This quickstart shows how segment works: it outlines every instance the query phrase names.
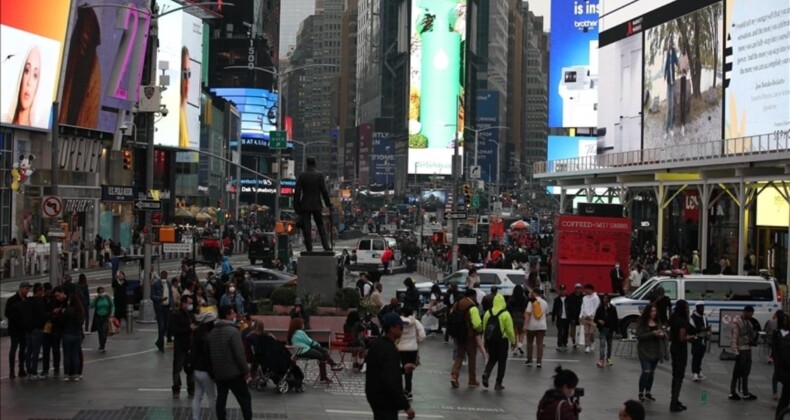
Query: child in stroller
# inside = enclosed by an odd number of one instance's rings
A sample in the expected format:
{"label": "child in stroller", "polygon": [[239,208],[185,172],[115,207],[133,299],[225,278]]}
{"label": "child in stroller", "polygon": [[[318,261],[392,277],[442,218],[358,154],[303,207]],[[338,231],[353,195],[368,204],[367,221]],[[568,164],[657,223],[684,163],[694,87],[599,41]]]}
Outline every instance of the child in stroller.
{"label": "child in stroller", "polygon": [[296,364],[286,346],[271,335],[255,332],[248,337],[252,355],[254,378],[250,385],[258,391],[262,391],[270,380],[276,386],[276,390],[280,393],[286,393],[291,389],[300,392],[304,391],[303,381],[304,375],[300,367]]}

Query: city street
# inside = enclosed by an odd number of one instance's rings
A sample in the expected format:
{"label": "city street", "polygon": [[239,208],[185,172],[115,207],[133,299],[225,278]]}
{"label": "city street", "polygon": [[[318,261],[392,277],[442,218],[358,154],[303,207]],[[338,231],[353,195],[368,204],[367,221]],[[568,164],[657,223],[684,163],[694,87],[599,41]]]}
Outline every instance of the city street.
{"label": "city street", "polygon": [[[96,334],[87,336],[83,344],[85,362],[84,379],[76,383],[64,383],[51,379],[36,381],[8,378],[6,358],[10,341],[7,337],[0,340],[0,350],[5,360],[0,366],[0,407],[5,418],[112,419],[190,419],[190,402],[182,389],[181,399],[175,400],[170,395],[172,350],[160,355],[153,346],[156,325],[137,323],[132,334],[124,332],[109,339],[106,354],[98,354]],[[614,366],[602,369],[595,366],[596,356],[579,350],[561,353],[554,350],[554,329],[550,327],[542,369],[524,367],[524,356],[509,359],[504,391],[466,388],[467,368],[462,369],[460,389],[450,389],[449,374],[451,346],[444,344],[441,337],[430,337],[423,344],[420,354],[421,363],[414,377],[414,407],[419,418],[436,419],[533,419],[540,396],[550,387],[554,368],[559,364],[576,372],[585,391],[580,419],[615,419],[622,401],[636,397],[636,386],[640,368],[634,357],[614,357]],[[718,419],[771,419],[775,404],[771,399],[770,382],[773,367],[764,363],[765,358],[757,348],[750,380],[752,392],[760,398],[753,402],[734,402],[726,399],[733,362],[718,361],[718,348],[714,346],[703,362],[703,371],[709,379],[701,383],[692,383],[688,371],[680,397],[690,410],[676,416],[669,412],[670,371],[668,362],[659,366],[653,391],[657,403],[646,403],[648,418],[659,419],[704,417]],[[364,375],[346,370],[338,373],[342,386],[335,384],[328,388],[307,386],[305,394],[276,394],[270,386],[264,392],[252,391],[254,417],[273,419],[372,419],[364,394]],[[383,277],[385,295],[391,296],[407,275],[402,274]],[[312,363],[305,373],[310,381],[317,371]],[[235,408],[228,418],[240,418],[240,412]],[[477,365],[479,381],[483,366],[480,358]],[[231,395],[228,407],[238,407]],[[707,393],[707,403],[702,402],[702,392]],[[208,418],[204,408],[203,418]]]}

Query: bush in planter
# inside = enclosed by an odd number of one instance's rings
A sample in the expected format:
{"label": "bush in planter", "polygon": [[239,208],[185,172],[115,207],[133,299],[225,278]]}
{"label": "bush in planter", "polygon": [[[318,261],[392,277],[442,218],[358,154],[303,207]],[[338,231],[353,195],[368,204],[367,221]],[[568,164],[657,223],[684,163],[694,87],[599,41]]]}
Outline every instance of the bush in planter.
{"label": "bush in planter", "polygon": [[268,315],[272,314],[272,303],[271,299],[263,299],[256,302],[257,306],[257,314],[260,315]]}
{"label": "bush in planter", "polygon": [[339,308],[358,308],[360,301],[360,297],[358,289],[354,288],[345,288],[341,289],[338,289],[335,294],[335,306]]}
{"label": "bush in planter", "polygon": [[278,287],[272,292],[271,299],[272,304],[277,305],[284,305],[288,306],[293,305],[295,300],[297,296],[296,288],[293,286],[286,286],[288,285]]}

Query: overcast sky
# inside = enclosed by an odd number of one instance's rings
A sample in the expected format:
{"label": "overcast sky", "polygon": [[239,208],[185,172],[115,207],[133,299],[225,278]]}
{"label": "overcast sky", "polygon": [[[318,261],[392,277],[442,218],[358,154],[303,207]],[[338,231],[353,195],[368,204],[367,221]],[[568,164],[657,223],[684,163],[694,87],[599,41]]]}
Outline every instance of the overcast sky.
{"label": "overcast sky", "polygon": [[529,9],[537,16],[544,16],[544,27],[547,32],[550,31],[550,6],[551,0],[528,0],[529,5]]}

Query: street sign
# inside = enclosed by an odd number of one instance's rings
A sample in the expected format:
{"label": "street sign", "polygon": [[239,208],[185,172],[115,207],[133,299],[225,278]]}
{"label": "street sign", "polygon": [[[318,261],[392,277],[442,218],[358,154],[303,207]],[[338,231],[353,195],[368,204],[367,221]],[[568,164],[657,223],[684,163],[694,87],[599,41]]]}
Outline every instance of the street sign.
{"label": "street sign", "polygon": [[48,232],[48,237],[51,238],[65,238],[65,233],[63,229],[58,227],[51,227]]}
{"label": "street sign", "polygon": [[446,220],[465,220],[469,217],[468,216],[466,212],[450,212],[445,215]]}
{"label": "street sign", "polygon": [[471,204],[473,208],[479,208],[479,194],[476,194],[472,196]]}
{"label": "street sign", "polygon": [[162,211],[162,204],[160,201],[146,200],[136,200],[134,205],[136,209],[140,210],[149,211]]}
{"label": "street sign", "polygon": [[287,131],[270,131],[270,135],[269,148],[272,149],[287,149]]}
{"label": "street sign", "polygon": [[45,196],[42,205],[42,216],[45,218],[57,218],[61,216],[63,209],[63,204],[61,198],[57,196]]}
{"label": "street sign", "polygon": [[162,243],[164,253],[192,253],[193,244],[185,243]]}
{"label": "street sign", "polygon": [[470,178],[474,180],[477,180],[481,178],[481,166],[477,165],[475,166],[471,166],[470,173]]}
{"label": "street sign", "polygon": [[478,242],[476,238],[466,237],[459,237],[458,240],[458,244],[461,245],[474,245]]}

